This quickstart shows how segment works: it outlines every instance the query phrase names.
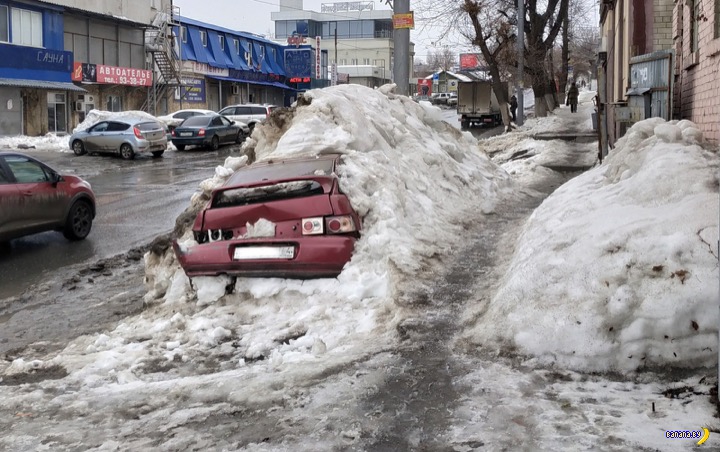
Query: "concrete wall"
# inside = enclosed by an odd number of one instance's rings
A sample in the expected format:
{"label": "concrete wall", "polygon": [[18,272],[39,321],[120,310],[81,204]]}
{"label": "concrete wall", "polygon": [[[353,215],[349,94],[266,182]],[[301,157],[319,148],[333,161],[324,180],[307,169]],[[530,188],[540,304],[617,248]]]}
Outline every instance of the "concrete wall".
{"label": "concrete wall", "polygon": [[19,89],[14,87],[0,87],[0,136],[18,135],[22,133],[23,106],[21,94]]}
{"label": "concrete wall", "polygon": [[170,0],[45,0],[49,3],[77,8],[98,13],[114,15],[138,22],[145,23],[151,23],[157,11],[166,8],[170,5]]}

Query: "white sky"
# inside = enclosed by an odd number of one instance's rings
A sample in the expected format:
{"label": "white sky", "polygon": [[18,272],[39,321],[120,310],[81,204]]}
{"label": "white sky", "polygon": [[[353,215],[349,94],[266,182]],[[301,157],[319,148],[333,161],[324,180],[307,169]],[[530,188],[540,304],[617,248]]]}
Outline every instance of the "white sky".
{"label": "white sky", "polygon": [[[194,290],[170,253],[160,258],[146,255],[147,309],[108,332],[77,338],[58,354],[19,357],[11,363],[0,361],[0,377],[58,365],[68,370],[68,377],[20,386],[1,386],[0,425],[9,426],[0,438],[0,450],[46,450],[70,444],[83,450],[90,438],[102,438],[102,445],[89,450],[140,449],[182,450],[194,447],[238,450],[224,435],[188,428],[207,418],[243,409],[263,411],[292,433],[266,444],[245,445],[241,450],[335,450],[353,448],[359,436],[370,437],[381,429],[370,416],[357,415],[358,405],[399,365],[391,352],[397,344],[397,325],[418,315],[398,298],[399,294],[433,287],[432,275],[440,274],[467,242],[487,232],[481,228],[484,219],[511,209],[551,172],[544,166],[574,160],[593,165],[597,146],[532,139],[537,131],[589,130],[592,92],[583,92],[578,114],[563,106],[548,118],[529,120],[520,130],[480,142],[444,122],[438,108],[351,84],[308,92],[313,103],[298,109],[284,133],[266,126],[258,129],[250,142],[260,159],[284,155],[314,154],[329,149],[346,154],[339,172],[342,188],[363,218],[363,232],[351,261],[336,280],[237,279],[233,295],[225,295],[226,278],[193,278]],[[497,260],[505,271],[492,294],[476,292],[479,301],[465,305],[454,350],[468,371],[454,381],[458,388],[468,387],[455,411],[448,414],[451,427],[443,440],[459,446],[477,440],[489,450],[623,450],[688,450],[697,440],[665,439],[665,431],[717,426],[708,391],[716,376],[718,320],[718,154],[701,148],[702,135],[689,121],[667,123],[658,118],[637,123],[604,161],[555,190],[517,231],[503,231],[516,239]],[[200,185],[200,191],[212,190],[244,163],[244,158],[230,158]],[[685,386],[694,388],[679,398],[664,398],[662,390]],[[713,434],[700,451],[720,448],[720,435]],[[688,369],[684,377],[673,377],[669,365]],[[510,348],[519,352],[523,358],[502,358]],[[527,151],[527,159],[509,160],[519,151]]]}

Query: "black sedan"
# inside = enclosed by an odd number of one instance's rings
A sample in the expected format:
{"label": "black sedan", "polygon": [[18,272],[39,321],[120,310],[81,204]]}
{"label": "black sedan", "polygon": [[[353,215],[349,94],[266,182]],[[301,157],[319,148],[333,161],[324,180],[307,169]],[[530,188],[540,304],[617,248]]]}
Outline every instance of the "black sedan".
{"label": "black sedan", "polygon": [[171,141],[179,151],[183,151],[187,146],[197,146],[208,147],[216,151],[222,143],[241,143],[249,133],[247,125],[236,121],[232,121],[225,117],[217,114],[213,115],[196,116],[188,118],[173,130],[171,136]]}

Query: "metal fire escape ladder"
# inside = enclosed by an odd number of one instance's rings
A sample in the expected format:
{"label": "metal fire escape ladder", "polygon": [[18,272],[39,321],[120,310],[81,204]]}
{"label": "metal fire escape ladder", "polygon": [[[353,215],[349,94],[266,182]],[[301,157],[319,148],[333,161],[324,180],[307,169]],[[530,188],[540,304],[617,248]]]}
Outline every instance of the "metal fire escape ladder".
{"label": "metal fire escape ladder", "polygon": [[157,102],[166,96],[169,90],[181,85],[181,72],[180,63],[175,50],[175,42],[176,38],[173,33],[173,27],[180,25],[175,20],[179,15],[179,7],[173,6],[164,11],[157,12],[152,24],[152,28],[147,29],[145,33],[146,53],[150,54],[154,72],[153,83],[149,90],[147,100],[141,109],[152,114],[156,114]]}

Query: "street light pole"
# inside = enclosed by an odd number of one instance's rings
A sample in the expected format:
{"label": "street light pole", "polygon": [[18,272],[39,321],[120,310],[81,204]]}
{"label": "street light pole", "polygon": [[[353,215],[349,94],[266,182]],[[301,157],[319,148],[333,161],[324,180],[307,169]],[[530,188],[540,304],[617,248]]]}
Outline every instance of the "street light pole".
{"label": "street light pole", "polygon": [[[394,56],[393,75],[397,93],[406,96],[409,94],[409,52],[410,32],[409,28],[393,29],[394,51]],[[394,14],[406,14],[410,12],[410,0],[394,0],[393,4]]]}

